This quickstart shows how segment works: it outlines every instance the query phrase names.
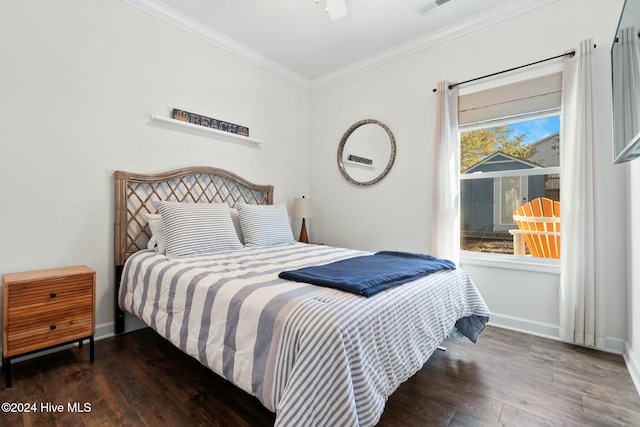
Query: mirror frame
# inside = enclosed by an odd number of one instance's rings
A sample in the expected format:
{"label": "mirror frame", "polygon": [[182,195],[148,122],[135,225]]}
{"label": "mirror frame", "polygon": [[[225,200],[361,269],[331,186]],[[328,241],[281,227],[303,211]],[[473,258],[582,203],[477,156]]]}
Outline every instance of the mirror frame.
{"label": "mirror frame", "polygon": [[[345,179],[353,184],[360,186],[368,186],[376,183],[385,177],[389,172],[394,163],[396,155],[396,143],[394,135],[388,127],[383,123],[374,119],[363,119],[351,125],[343,135],[339,143],[337,154],[337,161],[339,170]],[[391,151],[388,162],[384,170],[380,174],[370,181],[358,181],[352,178],[345,169],[343,158],[345,145],[348,139],[354,131],[365,124],[376,124],[383,128],[388,135],[391,147]]]}
{"label": "mirror frame", "polygon": [[[618,98],[621,94],[615,90],[618,82],[617,76],[626,74],[630,76],[634,74],[628,70],[618,68],[619,63],[616,60],[616,51],[620,50],[618,38],[622,28],[632,27],[637,29],[638,25],[637,17],[640,10],[640,3],[636,0],[625,0],[620,15],[616,31],[611,48],[611,74],[613,109],[613,131],[612,138],[613,164],[621,164],[635,159],[640,157],[640,132],[637,132],[633,135],[625,135],[625,125],[622,121],[626,118],[624,112],[619,108],[621,103]],[[636,122],[636,118],[632,117],[631,129],[636,130],[640,128],[640,123]],[[634,100],[628,100],[631,104],[631,111],[633,108]],[[640,33],[632,35],[635,37],[640,37]],[[640,82],[635,81],[637,86]],[[628,137],[623,140],[624,136]]]}

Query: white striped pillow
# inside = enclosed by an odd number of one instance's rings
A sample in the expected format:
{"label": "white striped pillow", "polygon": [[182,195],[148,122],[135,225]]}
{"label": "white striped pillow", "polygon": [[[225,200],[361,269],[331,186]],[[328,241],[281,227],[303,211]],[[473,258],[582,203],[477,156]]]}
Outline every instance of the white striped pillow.
{"label": "white striped pillow", "polygon": [[245,246],[266,246],[285,243],[295,243],[289,220],[287,209],[285,204],[275,205],[260,205],[238,204],[235,206],[238,210]]}
{"label": "white striped pillow", "polygon": [[209,253],[226,250],[237,250],[243,247],[238,238],[232,222],[228,204],[221,203],[217,204],[199,203],[181,203],[161,201],[155,201],[156,206],[161,215],[165,234],[166,246],[166,256],[175,257]]}

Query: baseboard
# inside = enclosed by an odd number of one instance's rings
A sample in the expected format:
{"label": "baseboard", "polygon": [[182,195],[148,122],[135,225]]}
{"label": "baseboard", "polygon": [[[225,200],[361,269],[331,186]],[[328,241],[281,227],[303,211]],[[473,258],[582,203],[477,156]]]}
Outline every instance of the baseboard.
{"label": "baseboard", "polygon": [[[114,336],[115,334],[115,322],[112,321],[96,325],[95,340],[98,340]],[[130,332],[147,327],[147,325],[143,321],[136,317],[125,312],[125,333]]]}
{"label": "baseboard", "polygon": [[[554,340],[561,341],[559,334],[559,326],[540,322],[536,322],[526,319],[492,313],[489,324],[498,327]],[[611,353],[622,355],[625,353],[625,340],[615,338],[607,337],[605,341],[605,348],[601,350]]]}
{"label": "baseboard", "polygon": [[625,347],[624,356],[625,361],[631,377],[634,383],[639,394],[640,394],[640,354],[634,352],[632,348],[626,343]]}
{"label": "baseboard", "polygon": [[530,320],[492,313],[491,315],[489,324],[493,326],[533,335],[556,340],[560,340],[559,335],[559,330],[558,326],[539,322],[534,322]]}
{"label": "baseboard", "polygon": [[99,340],[110,337],[115,335],[114,328],[114,322],[109,322],[96,325],[94,338],[96,341]]}

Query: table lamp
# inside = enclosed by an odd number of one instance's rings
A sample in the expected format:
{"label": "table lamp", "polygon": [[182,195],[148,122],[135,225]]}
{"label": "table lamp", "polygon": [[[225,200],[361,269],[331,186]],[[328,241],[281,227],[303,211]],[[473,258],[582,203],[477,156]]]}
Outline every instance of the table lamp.
{"label": "table lamp", "polygon": [[300,198],[296,198],[294,202],[293,211],[293,216],[296,218],[302,218],[302,223],[301,230],[299,238],[299,242],[309,243],[308,238],[305,221],[305,218],[311,218],[312,216],[313,207],[312,200],[303,196]]}

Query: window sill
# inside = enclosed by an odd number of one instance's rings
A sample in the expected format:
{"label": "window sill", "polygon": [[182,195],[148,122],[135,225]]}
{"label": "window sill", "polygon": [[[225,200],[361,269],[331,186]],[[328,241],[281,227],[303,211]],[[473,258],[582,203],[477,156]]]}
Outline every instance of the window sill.
{"label": "window sill", "polygon": [[527,256],[517,256],[513,255],[466,251],[461,251],[460,260],[460,264],[473,265],[505,269],[520,270],[560,275],[560,259],[546,259]]}

